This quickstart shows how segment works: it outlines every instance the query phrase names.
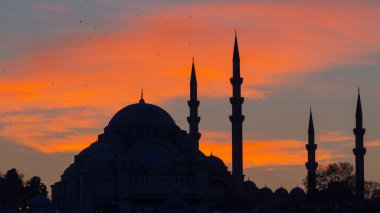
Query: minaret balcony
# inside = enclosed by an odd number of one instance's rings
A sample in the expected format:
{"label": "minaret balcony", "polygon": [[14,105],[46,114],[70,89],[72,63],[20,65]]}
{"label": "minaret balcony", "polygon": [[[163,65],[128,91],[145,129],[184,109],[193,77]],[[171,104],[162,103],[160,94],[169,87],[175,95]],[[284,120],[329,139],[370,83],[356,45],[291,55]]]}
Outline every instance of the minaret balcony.
{"label": "minaret balcony", "polygon": [[233,105],[239,105],[243,104],[244,100],[244,98],[242,97],[231,97],[230,99],[230,103]]}
{"label": "minaret balcony", "polygon": [[317,144],[306,144],[306,149],[309,151],[315,151],[317,148]]}
{"label": "minaret balcony", "polygon": [[196,133],[196,137],[195,135],[197,141],[198,140],[201,138],[201,133]]}
{"label": "minaret balcony", "polygon": [[355,135],[364,135],[366,130],[367,129],[361,128],[354,128],[353,131]]}
{"label": "minaret balcony", "polygon": [[230,116],[229,117],[229,118],[232,123],[237,122],[243,122],[245,118],[245,116],[243,115],[232,115]]}
{"label": "minaret balcony", "polygon": [[354,148],[353,151],[354,155],[357,156],[364,156],[366,153],[366,148],[362,147],[358,147],[360,148]]}
{"label": "minaret balcony", "polygon": [[198,107],[200,105],[200,101],[196,100],[192,100],[188,101],[188,106],[191,107]]}
{"label": "minaret balcony", "polygon": [[231,78],[230,77],[230,81],[232,85],[241,85],[243,82],[243,78],[239,77],[235,77],[235,76]]}
{"label": "minaret balcony", "polygon": [[187,117],[188,124],[189,123],[199,123],[201,118],[198,116],[194,117],[191,116]]}

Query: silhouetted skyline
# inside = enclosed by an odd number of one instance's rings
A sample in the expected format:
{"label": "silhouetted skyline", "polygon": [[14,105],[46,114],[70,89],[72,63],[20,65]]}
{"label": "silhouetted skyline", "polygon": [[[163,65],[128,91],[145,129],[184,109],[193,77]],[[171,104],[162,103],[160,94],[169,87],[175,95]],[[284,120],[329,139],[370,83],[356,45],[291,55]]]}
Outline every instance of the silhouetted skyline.
{"label": "silhouetted skyline", "polygon": [[316,160],[321,166],[329,162],[346,161],[355,163],[352,150],[355,146],[355,138],[352,129],[355,125],[356,90],[360,85],[366,132],[365,176],[367,180],[380,181],[380,172],[375,162],[380,160],[380,133],[377,128],[380,119],[379,80],[379,33],[377,27],[380,19],[378,11],[379,3],[371,1],[351,2],[315,2],[311,3],[293,2],[280,3],[276,1],[256,2],[237,1],[233,3],[208,1],[203,3],[183,1],[133,2],[109,1],[105,2],[85,1],[9,1],[0,2],[1,25],[0,38],[0,156],[0,171],[4,172],[13,167],[19,168],[28,177],[39,175],[48,186],[58,179],[61,172],[72,160],[72,156],[96,140],[95,135],[101,131],[116,110],[139,99],[140,89],[144,88],[146,101],[161,106],[171,114],[178,125],[183,129],[188,129],[188,99],[189,61],[194,56],[198,80],[198,98],[201,102],[197,113],[203,120],[199,123],[200,149],[205,153],[220,156],[231,170],[230,141],[230,124],[228,117],[231,113],[229,98],[231,94],[230,82],[231,72],[231,36],[236,27],[238,32],[240,53],[242,57],[241,70],[244,81],[241,91],[244,98],[243,113],[246,117],[244,123],[244,169],[246,176],[253,180],[262,188],[265,184],[274,189],[283,186],[289,190],[304,179],[305,172],[308,114],[309,105],[313,107],[313,117],[316,125],[315,140],[318,145]]}

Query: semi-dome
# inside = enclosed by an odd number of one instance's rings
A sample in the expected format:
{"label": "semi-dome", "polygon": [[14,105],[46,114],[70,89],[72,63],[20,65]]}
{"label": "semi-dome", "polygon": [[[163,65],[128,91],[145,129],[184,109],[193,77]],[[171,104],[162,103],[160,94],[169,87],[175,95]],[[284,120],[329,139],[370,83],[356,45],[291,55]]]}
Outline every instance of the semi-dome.
{"label": "semi-dome", "polygon": [[224,163],[221,159],[211,154],[211,155],[207,157],[207,160],[209,168],[213,171],[217,172],[226,171],[227,169],[227,168]]}
{"label": "semi-dome", "polygon": [[98,141],[97,141],[93,143],[88,147],[83,150],[78,154],[79,156],[92,155],[102,153],[104,152],[104,144]]}
{"label": "semi-dome", "polygon": [[305,191],[301,188],[297,186],[298,187],[293,188],[290,192],[290,196],[295,197],[301,197],[305,196]]}
{"label": "semi-dome", "polygon": [[74,164],[71,164],[68,168],[67,167],[63,173],[63,176],[70,176],[75,174],[75,168]]}
{"label": "semi-dome", "polygon": [[159,107],[155,105],[146,103],[142,98],[139,103],[133,104],[125,107],[116,113],[110,121],[108,126],[112,128],[116,128],[130,126],[176,126],[176,125],[173,119],[166,111]]}
{"label": "semi-dome", "polygon": [[285,197],[289,195],[288,191],[285,189],[285,188],[281,187],[277,189],[274,193],[275,196],[280,197]]}

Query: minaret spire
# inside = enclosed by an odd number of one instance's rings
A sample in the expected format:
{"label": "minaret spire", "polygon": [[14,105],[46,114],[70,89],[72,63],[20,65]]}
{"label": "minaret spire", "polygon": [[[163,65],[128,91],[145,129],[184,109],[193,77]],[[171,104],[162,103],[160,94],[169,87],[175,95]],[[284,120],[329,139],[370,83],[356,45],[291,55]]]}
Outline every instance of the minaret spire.
{"label": "minaret spire", "polygon": [[232,106],[232,114],[229,118],[231,122],[232,126],[232,173],[233,183],[235,188],[239,189],[243,187],[244,180],[243,169],[243,144],[242,125],[245,117],[242,114],[242,105],[245,99],[241,95],[241,85],[243,82],[243,78],[240,77],[240,59],[238,45],[237,37],[235,32],[234,50],[233,53],[233,75],[230,79],[233,89],[233,96],[229,99]]}
{"label": "minaret spire", "polygon": [[313,121],[312,110],[310,106],[309,122],[308,131],[309,135],[312,134],[314,135],[314,126]]}
{"label": "minaret spire", "polygon": [[359,88],[358,93],[356,112],[356,126],[353,130],[353,131],[355,135],[355,147],[353,150],[353,152],[355,156],[355,163],[356,183],[355,190],[356,196],[359,200],[363,200],[364,198],[364,156],[366,153],[366,149],[364,146],[364,138],[365,130],[363,127],[363,118],[361,102],[360,94],[360,90]]}
{"label": "minaret spire", "polygon": [[197,84],[196,73],[194,63],[194,57],[193,59],[191,72],[190,83],[190,100],[188,101],[188,105],[190,109],[190,115],[187,119],[189,124],[189,132],[195,142],[194,147],[197,151],[199,148],[199,140],[201,136],[198,125],[200,121],[200,117],[198,115],[198,108],[200,103],[198,99],[197,98]]}
{"label": "minaret spire", "polygon": [[[237,74],[239,75],[238,77],[240,77],[240,59],[238,44],[237,36],[236,34],[236,30],[235,32],[235,38],[234,45],[233,58],[234,70],[233,68],[234,73],[233,74],[235,75],[235,71],[239,73],[236,73]],[[235,66],[236,64],[236,68],[235,70]]]}
{"label": "minaret spire", "polygon": [[312,197],[315,195],[316,191],[316,170],[318,166],[318,164],[315,159],[316,158],[315,153],[317,146],[315,143],[315,139],[314,126],[312,113],[311,106],[310,108],[309,122],[308,131],[308,144],[306,144],[306,148],[308,152],[308,160],[305,165],[308,171],[307,176],[308,183],[307,188],[307,192],[308,196]]}
{"label": "minaret spire", "polygon": [[[191,78],[190,81],[190,85],[196,86],[195,87],[195,89],[197,89],[197,82],[195,69],[194,62],[194,57],[192,60]],[[194,92],[195,98],[198,98],[196,97],[197,93],[197,90],[195,90],[195,94]]]}

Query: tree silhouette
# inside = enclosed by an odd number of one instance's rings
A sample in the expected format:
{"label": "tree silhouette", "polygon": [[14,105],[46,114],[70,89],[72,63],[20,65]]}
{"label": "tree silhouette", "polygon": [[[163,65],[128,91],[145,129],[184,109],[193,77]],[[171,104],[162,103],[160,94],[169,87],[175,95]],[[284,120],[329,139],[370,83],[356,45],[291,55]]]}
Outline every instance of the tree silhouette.
{"label": "tree silhouette", "polygon": [[37,176],[31,177],[25,184],[23,180],[24,176],[18,172],[15,168],[8,170],[5,175],[0,174],[0,213],[4,210],[11,210],[16,211],[21,209],[25,210],[27,206],[27,202],[32,198],[39,195],[47,196],[47,189],[46,185],[41,182],[41,178]]}
{"label": "tree silhouette", "polygon": [[366,181],[364,186],[365,188],[365,195],[366,199],[380,199],[380,183],[371,181]]}
{"label": "tree silhouette", "polygon": [[[326,198],[330,198],[334,200],[348,198],[353,195],[355,187],[354,167],[351,163],[347,162],[342,162],[334,163],[336,162],[328,164],[327,166],[321,166],[317,169],[316,174],[316,186],[317,190],[321,196]],[[368,199],[380,198],[380,183],[369,181],[365,181],[365,197]],[[307,176],[303,180],[303,184],[307,189]]]}
{"label": "tree silhouette", "polygon": [[4,202],[5,200],[5,207],[11,209],[17,209],[25,204],[23,201],[25,200],[24,191],[23,179],[23,175],[19,174],[17,170],[13,168],[6,173],[4,177],[3,184],[3,192],[5,196]]}
{"label": "tree silhouette", "polygon": [[26,182],[25,187],[25,191],[27,200],[29,200],[34,197],[38,195],[47,196],[47,194],[48,194],[46,185],[41,182],[41,178],[37,176],[34,176]]}
{"label": "tree silhouette", "polygon": [[6,200],[5,186],[3,174],[0,171],[0,210],[4,208],[5,208],[5,198]]}
{"label": "tree silhouette", "polygon": [[[316,172],[316,187],[318,191],[324,190],[328,188],[332,183],[345,183],[349,186],[353,186],[351,185],[354,184],[354,174],[353,176],[354,169],[353,165],[347,162],[340,162],[336,163],[331,163],[326,166],[320,165],[322,166],[319,166]],[[306,188],[307,188],[307,176],[303,179],[303,183]]]}

